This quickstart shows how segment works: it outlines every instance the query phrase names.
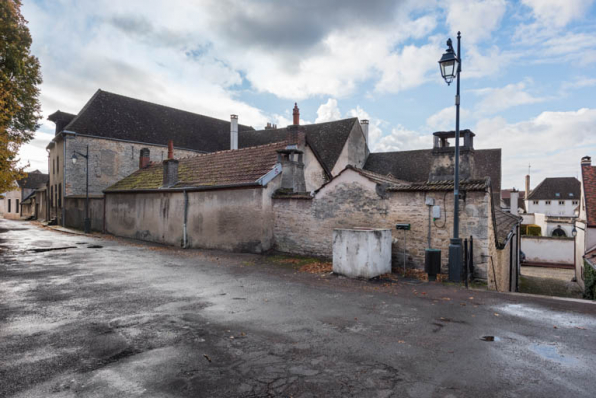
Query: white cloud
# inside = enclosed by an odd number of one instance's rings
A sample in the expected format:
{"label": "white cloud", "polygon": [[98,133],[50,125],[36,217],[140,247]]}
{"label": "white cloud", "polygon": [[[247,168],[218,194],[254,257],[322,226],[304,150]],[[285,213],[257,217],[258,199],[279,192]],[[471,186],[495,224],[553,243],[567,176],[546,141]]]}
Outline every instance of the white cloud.
{"label": "white cloud", "polygon": [[341,113],[338,107],[337,100],[333,98],[329,98],[325,104],[320,105],[317,111],[317,117],[314,123],[319,123],[338,120],[341,119]]}
{"label": "white cloud", "polygon": [[527,92],[527,82],[520,82],[515,84],[509,84],[503,87],[497,88],[488,88],[473,90],[469,91],[482,98],[475,107],[475,111],[481,114],[494,114],[509,108],[521,105],[542,102],[549,98],[543,97],[536,97]]}
{"label": "white cloud", "polygon": [[505,0],[484,0],[480,1],[460,0],[450,0],[445,3],[447,13],[446,20],[452,34],[460,30],[468,43],[475,43],[490,37],[491,32],[499,27],[507,6]]}
{"label": "white cloud", "polygon": [[543,25],[548,25],[556,27],[562,27],[566,25],[571,21],[583,17],[594,1],[595,0],[522,0],[523,4],[531,8],[534,16],[537,21]]}
{"label": "white cloud", "polygon": [[348,111],[347,116],[352,117],[356,117],[360,120],[369,120],[369,125],[368,140],[369,148],[375,147],[382,136],[383,132],[381,126],[387,124],[386,122],[378,118],[372,118],[364,109],[358,106],[357,107]]}
{"label": "white cloud", "polygon": [[576,89],[596,86],[596,78],[591,78],[581,77],[571,81],[563,82],[562,87],[562,89]]}
{"label": "white cloud", "polygon": [[[426,122],[426,126],[428,130],[432,132],[441,131],[449,131],[455,129],[455,123],[456,113],[455,106],[451,106],[443,109],[427,118]],[[468,127],[464,127],[469,124],[468,120],[472,117],[472,113],[466,108],[460,107],[460,119],[464,129]]]}
{"label": "white cloud", "polygon": [[581,157],[595,152],[596,148],[593,138],[594,126],[596,122],[596,109],[583,108],[576,111],[562,112],[543,112],[533,119],[516,123],[508,123],[501,117],[480,120],[474,130],[477,135],[475,142],[476,148],[502,148],[502,161],[503,187],[522,187],[529,162],[532,166],[533,186],[545,177],[562,176],[576,176],[578,170]]}
{"label": "white cloud", "polygon": [[401,125],[399,125],[392,129],[390,134],[384,136],[378,140],[371,150],[374,152],[399,151],[407,150],[432,148],[432,135],[426,134],[420,135],[417,131],[410,130]]}

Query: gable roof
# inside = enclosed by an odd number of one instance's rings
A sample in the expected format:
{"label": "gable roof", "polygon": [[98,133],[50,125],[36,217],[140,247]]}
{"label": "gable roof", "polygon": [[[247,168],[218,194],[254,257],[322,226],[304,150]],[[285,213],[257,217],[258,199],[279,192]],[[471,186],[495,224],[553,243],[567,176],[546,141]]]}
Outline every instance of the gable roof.
{"label": "gable roof", "polygon": [[[321,163],[328,173],[332,170],[336,163],[354,126],[354,124],[358,122],[358,118],[350,118],[341,120],[329,122],[304,125],[299,126],[306,132],[306,142],[311,148]],[[279,142],[285,140],[287,136],[286,128],[280,128],[255,131],[243,131],[239,132],[239,148],[261,145],[274,142]]]}
{"label": "gable roof", "polygon": [[588,164],[581,165],[583,186],[584,192],[583,191],[587,223],[589,227],[596,227],[596,166],[592,166]]}
{"label": "gable roof", "polygon": [[37,170],[28,173],[27,177],[17,181],[18,187],[25,189],[37,189],[44,186],[49,180],[49,175],[41,173],[39,170]]}
{"label": "gable roof", "polygon": [[[167,145],[169,140],[174,140],[175,147],[207,152],[211,152],[230,148],[230,122],[161,105],[108,92],[99,89],[78,114],[63,129],[84,135],[141,142],[162,145]],[[253,127],[239,125],[239,130],[251,130]]]}
{"label": "gable roof", "polygon": [[532,190],[528,196],[528,200],[579,200],[581,193],[581,183],[574,177],[559,177],[555,178],[546,178],[533,190]]}
{"label": "gable roof", "polygon": [[[383,174],[390,173],[394,178],[412,182],[424,182],[428,181],[433,159],[432,149],[419,150],[371,153],[366,162],[364,169]],[[475,169],[474,178],[479,178],[490,177],[493,194],[499,194],[501,187],[501,149],[482,149],[473,151]]]}
{"label": "gable roof", "polygon": [[[286,147],[287,143],[284,141],[266,145],[235,150],[230,150],[197,155],[179,159],[178,171],[179,181],[172,188],[213,188],[236,185],[257,184],[259,179],[272,170],[277,162],[277,151]],[[143,190],[157,190],[162,186],[163,178],[163,164],[159,162],[152,162],[147,168],[140,169],[109,187],[104,192],[132,191]]]}

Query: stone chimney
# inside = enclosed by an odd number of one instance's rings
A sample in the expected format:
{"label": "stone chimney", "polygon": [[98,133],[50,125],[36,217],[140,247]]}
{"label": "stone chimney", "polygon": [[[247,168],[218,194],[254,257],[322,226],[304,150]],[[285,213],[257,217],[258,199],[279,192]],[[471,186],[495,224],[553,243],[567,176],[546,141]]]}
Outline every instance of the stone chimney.
{"label": "stone chimney", "polygon": [[295,103],[295,105],[293,109],[293,125],[299,125],[299,116],[300,118],[299,108],[297,107],[297,103]]}
{"label": "stone chimney", "polygon": [[361,127],[365,138],[365,142],[368,143],[369,122],[370,121],[365,119],[360,121]]}
{"label": "stone chimney", "polygon": [[150,152],[149,148],[143,148],[140,150],[139,163],[139,169],[143,169],[149,166],[151,162],[150,159]]}
{"label": "stone chimney", "polygon": [[514,188],[513,188],[511,192],[510,193],[510,213],[517,216],[518,215],[519,203],[519,191]]}
{"label": "stone chimney", "polygon": [[230,148],[232,150],[237,150],[238,148],[238,116],[236,115],[231,115],[231,122],[230,127],[231,125]]}
{"label": "stone chimney", "polygon": [[289,146],[283,150],[278,150],[278,161],[282,166],[282,174],[281,189],[295,192],[305,192],[306,190],[304,173],[303,152],[292,147],[293,146]]}
{"label": "stone chimney", "polygon": [[530,194],[530,176],[528,173],[525,178],[525,199],[527,200]]}
{"label": "stone chimney", "polygon": [[[440,181],[454,181],[455,159],[455,143],[450,143],[448,139],[455,139],[455,131],[446,131],[444,132],[437,132],[433,133],[434,139],[432,154],[431,170],[429,174],[429,181],[433,182]],[[475,177],[474,170],[475,166],[473,152],[474,154],[473,139],[475,135],[471,130],[460,130],[460,141],[463,137],[463,145],[460,145],[460,178],[461,180]]]}
{"label": "stone chimney", "polygon": [[583,156],[581,160],[581,166],[591,166],[591,157],[589,156]]}
{"label": "stone chimney", "polygon": [[267,125],[263,128],[266,130],[268,130],[277,129],[277,125],[275,124],[273,124],[269,122],[267,122]]}
{"label": "stone chimney", "polygon": [[174,186],[178,181],[178,160],[174,159],[173,154],[173,142],[171,139],[168,144],[168,159],[163,161],[163,183],[162,188],[169,188]]}

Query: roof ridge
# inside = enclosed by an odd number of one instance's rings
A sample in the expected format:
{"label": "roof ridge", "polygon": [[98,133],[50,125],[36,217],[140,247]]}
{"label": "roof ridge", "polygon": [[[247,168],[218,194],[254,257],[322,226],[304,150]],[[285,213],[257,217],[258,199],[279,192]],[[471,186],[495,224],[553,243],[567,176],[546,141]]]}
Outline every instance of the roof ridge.
{"label": "roof ridge", "polygon": [[79,119],[79,118],[89,107],[91,103],[95,100],[98,95],[102,90],[98,89],[81,109],[75,116],[62,130],[63,131],[67,130],[69,126],[70,126]]}
{"label": "roof ridge", "polygon": [[[351,118],[347,118],[330,121],[317,123],[303,124],[298,126],[301,127],[305,127],[316,126],[326,124],[336,123],[345,121],[350,120],[358,120],[358,118],[356,117],[349,117]],[[272,132],[277,132],[280,130],[287,129],[288,126],[292,126],[293,125],[289,125],[284,127],[279,127],[275,129],[265,129],[255,130],[252,132],[261,132],[265,131]]]}
{"label": "roof ridge", "polygon": [[223,153],[244,151],[257,148],[262,148],[272,146],[277,146],[281,144],[287,145],[287,140],[277,142],[254,146],[235,149],[230,149],[212,152],[204,153],[192,155],[177,159],[179,160],[191,158],[196,158]]}

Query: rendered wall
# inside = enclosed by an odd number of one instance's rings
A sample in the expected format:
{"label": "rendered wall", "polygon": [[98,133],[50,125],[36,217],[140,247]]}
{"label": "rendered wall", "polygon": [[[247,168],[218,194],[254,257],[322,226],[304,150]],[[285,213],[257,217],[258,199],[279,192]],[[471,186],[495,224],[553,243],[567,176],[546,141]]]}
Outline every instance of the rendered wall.
{"label": "rendered wall", "polygon": [[[71,228],[80,229],[84,229],[84,221],[86,216],[85,209],[85,205],[86,199],[84,198],[79,197],[75,198],[64,198],[65,216],[65,226]],[[104,199],[95,197],[89,199],[89,217],[91,221],[91,231],[103,231],[103,205]]]}
{"label": "rendered wall", "polygon": [[[21,219],[20,213],[20,209],[16,205],[16,201],[21,201],[21,193],[20,188],[16,190],[10,191],[5,194],[5,200],[4,198],[5,207],[4,218],[9,219]],[[10,212],[9,209],[9,199],[10,201]]]}
{"label": "rendered wall", "polygon": [[390,229],[335,229],[333,232],[333,272],[339,274],[354,278],[372,278],[391,272],[391,244],[392,238]]}
{"label": "rendered wall", "polygon": [[560,238],[544,237],[522,236],[521,248],[526,256],[526,261],[531,262],[539,262],[565,264],[574,264],[574,242],[573,238]]}

